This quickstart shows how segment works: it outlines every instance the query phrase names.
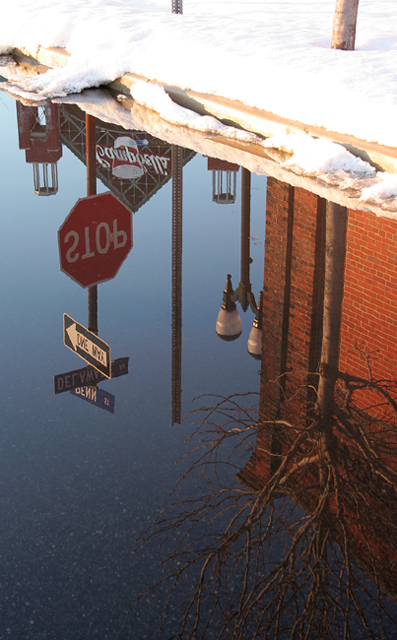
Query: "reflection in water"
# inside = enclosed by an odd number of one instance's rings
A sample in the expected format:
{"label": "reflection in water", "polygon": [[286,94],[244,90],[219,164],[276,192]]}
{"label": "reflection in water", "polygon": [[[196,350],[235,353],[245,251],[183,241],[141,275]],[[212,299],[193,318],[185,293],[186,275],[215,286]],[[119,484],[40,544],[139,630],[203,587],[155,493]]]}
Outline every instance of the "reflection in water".
{"label": "reflection in water", "polygon": [[[182,286],[182,175],[183,165],[193,157],[193,153],[178,147],[164,143],[149,136],[144,132],[131,132],[127,135],[120,127],[102,125],[96,133],[94,118],[86,116],[86,134],[80,111],[73,107],[64,109],[61,121],[62,140],[84,161],[84,146],[87,139],[85,162],[87,166],[87,196],[96,193],[96,175],[135,213],[146,202],[172,177],[172,415],[171,420],[172,424],[181,423],[181,358]],[[89,287],[89,329],[97,334],[97,287]]]}
{"label": "reflection in water", "polygon": [[250,228],[251,206],[251,173],[246,169],[242,167],[241,176],[241,242],[240,265],[240,280],[237,290],[233,290],[230,273],[227,275],[226,284],[223,294],[223,299],[216,323],[216,332],[221,339],[228,341],[237,339],[242,333],[241,321],[236,304],[237,300],[245,313],[249,306],[255,314],[253,325],[249,335],[247,345],[249,354],[257,359],[261,359],[262,347],[262,291],[257,304],[252,290],[250,278]]}
{"label": "reflection in water", "polygon": [[[171,539],[182,541],[169,562],[175,604],[165,636],[178,634],[176,618],[181,612],[184,637],[254,638],[258,637],[335,638],[381,637],[379,617],[383,617],[385,636],[392,637],[396,630],[393,619],[396,599],[396,392],[395,377],[396,346],[390,338],[396,330],[395,301],[395,221],[376,218],[369,213],[336,209],[312,194],[272,179],[268,179],[266,223],[266,257],[263,294],[256,305],[250,282],[250,173],[242,168],[240,284],[231,296],[257,313],[258,331],[262,322],[260,410],[247,405],[255,395],[229,396],[226,390],[200,414],[197,434],[200,444],[192,459],[190,495],[182,513],[177,504],[156,527]],[[88,574],[86,557],[101,557],[95,586],[79,578],[93,601],[104,581],[111,609],[123,593],[126,610],[131,600],[118,576],[131,574],[130,539],[148,522],[148,506],[159,512],[163,503],[152,496],[171,474],[170,465],[162,470],[165,441],[173,441],[181,454],[175,430],[166,431],[158,415],[167,411],[155,402],[157,389],[140,404],[156,404],[152,423],[143,412],[136,420],[132,415],[132,384],[125,393],[124,418],[108,439],[109,423],[105,423],[103,440],[94,440],[101,431],[101,416],[91,425],[81,418],[73,445],[63,436],[75,464],[73,477],[62,456],[54,476],[62,479],[66,497],[76,508],[76,520],[85,525],[80,557],[75,550],[68,565],[55,550],[64,530],[74,536],[73,526],[53,516],[48,575],[61,603],[55,566],[62,566],[60,584],[67,582],[72,562]],[[86,133],[86,119],[75,105],[59,105],[60,139],[87,168],[89,196],[96,191],[96,176],[134,214],[172,179],[172,423],[181,421],[182,259],[182,170],[195,153],[156,139],[143,131],[129,131],[97,121],[94,136]],[[101,381],[88,367],[57,376],[59,406],[75,376],[94,384]],[[326,258],[335,251],[326,222],[332,217],[336,223],[348,220],[347,237],[335,228],[342,254],[332,268]],[[20,137],[37,126],[37,112],[18,108]],[[139,575],[155,582],[160,574],[153,569],[153,545],[138,565]],[[129,619],[119,635],[111,621],[103,634],[100,620],[95,636],[131,638]],[[97,291],[89,288],[89,327],[98,325]],[[234,370],[239,385],[244,385],[237,358],[223,367],[222,378]],[[151,637],[152,599],[148,602],[149,632],[141,633],[139,613],[132,618],[140,637]],[[93,612],[83,600],[78,612],[80,622]],[[23,516],[40,529],[37,517],[22,506]],[[74,621],[64,638],[78,638],[78,624]],[[235,171],[227,184],[227,199],[233,199]],[[345,262],[344,294],[336,289],[344,280],[336,271]],[[119,370],[120,386],[129,367],[124,357]],[[90,402],[96,391],[90,386],[80,397]],[[48,511],[55,502],[63,518],[65,507],[50,496]],[[133,362],[134,384],[139,386],[141,373]],[[194,503],[196,485],[209,481]],[[210,353],[204,367],[207,378],[213,363]],[[38,136],[29,134],[33,141],[44,140],[42,121]],[[119,566],[108,587],[109,566]],[[62,410],[54,410],[56,426],[62,422]],[[101,547],[99,541],[105,528],[111,532]],[[66,423],[67,435],[75,427],[74,418]],[[42,440],[26,446],[43,450]],[[50,188],[49,172],[40,187]],[[95,143],[95,169],[89,169]],[[40,503],[34,507],[47,524]],[[128,306],[124,290],[119,308]],[[327,322],[335,332],[333,339],[326,331]],[[45,129],[52,121],[53,112],[45,118]],[[153,371],[142,382],[152,385]],[[193,355],[192,368],[203,366]],[[140,457],[145,447],[149,450],[144,463]],[[129,333],[134,300],[127,319]],[[40,475],[49,476],[48,467],[40,468]],[[119,316],[115,324],[118,335],[122,320]],[[141,436],[136,447],[131,434]],[[24,478],[24,488],[31,485],[30,478]],[[42,479],[38,486],[43,501]],[[69,472],[71,489],[65,482]]]}
{"label": "reflection in water", "polygon": [[[302,423],[294,419],[294,403],[284,407],[291,417],[274,420],[259,419],[254,428],[255,413],[246,404],[246,398],[231,396],[206,407],[200,417],[201,427],[197,434],[200,453],[189,470],[208,482],[194,501],[170,506],[149,535],[171,536],[177,542],[174,551],[166,562],[166,574],[171,583],[171,596],[185,603],[180,633],[185,638],[206,638],[207,628],[218,638],[363,638],[395,638],[395,603],[397,598],[395,568],[397,558],[395,540],[396,476],[395,472],[396,434],[387,426],[364,421],[353,403],[337,403],[331,429],[326,435],[331,444],[325,443],[323,424],[317,419]],[[239,460],[255,442],[255,435],[258,440],[251,461],[237,474],[242,486],[237,488],[223,466],[237,468]],[[383,397],[383,388],[373,385],[372,390]],[[344,389],[348,396],[349,382]],[[182,598],[188,589],[189,598]]]}
{"label": "reflection in water", "polygon": [[[363,305],[359,294],[342,308],[344,294],[352,285],[364,293],[370,279],[357,280],[358,270],[364,274],[371,265],[371,289],[377,292],[374,315],[379,320],[387,295],[396,295],[389,279],[378,286],[388,257],[374,259],[373,251],[363,252],[363,245],[372,246],[385,237],[385,228],[394,223],[363,214],[371,224],[371,237],[356,226],[362,215],[325,201],[275,180],[268,180],[263,313],[263,349],[259,412],[252,408],[242,396],[219,397],[198,410],[198,428],[192,439],[192,464],[185,477],[195,473],[204,487],[195,500],[171,505],[151,529],[142,543],[157,536],[176,539],[174,551],[166,562],[172,597],[178,600],[190,584],[179,631],[182,638],[204,638],[210,629],[216,638],[394,638],[396,633],[397,567],[397,383],[391,376],[389,347],[363,323],[352,324],[351,317]],[[235,473],[241,485],[237,487],[230,471]],[[354,239],[358,232],[363,240],[359,246]]]}
{"label": "reflection in water", "polygon": [[[129,209],[135,213],[146,203],[168,182],[171,176],[171,155],[172,145],[153,137],[143,131],[132,131],[126,132],[121,126],[98,122],[96,129],[96,170],[97,178]],[[62,105],[60,116],[60,136],[63,143],[84,163],[86,162],[85,117],[79,108],[73,105]],[[183,166],[194,157],[195,153],[184,148],[183,153]]]}
{"label": "reflection in water", "polygon": [[[96,185],[96,119],[88,114],[86,114],[86,157],[87,179],[87,196],[97,195]],[[98,335],[98,287],[96,283],[88,288],[88,329],[95,334]]]}
{"label": "reflection in water", "polygon": [[208,170],[212,172],[213,179],[212,182],[212,200],[218,204],[233,204],[236,200],[236,178],[240,166],[213,158],[208,158]]}
{"label": "reflection in water", "polygon": [[171,421],[172,425],[181,423],[181,394],[182,384],[181,380],[182,372],[181,368],[182,360],[182,253],[183,185],[182,177],[183,167],[183,149],[173,144],[172,149],[172,243],[172,404],[172,410]]}
{"label": "reflection in water", "polygon": [[[169,145],[153,138],[144,132],[131,132],[127,135],[115,126],[102,125],[96,129],[94,117],[87,116],[84,124],[80,111],[72,106],[64,106],[61,117],[61,139],[87,164],[87,196],[96,193],[95,176],[99,177],[134,213],[146,202],[172,177],[172,411],[171,424],[181,423],[181,387],[182,291],[182,167],[193,157],[193,153],[174,145]],[[249,339],[249,352],[256,357],[260,356],[260,315],[251,289],[250,274],[250,216],[251,182],[250,172],[243,168],[241,187],[241,239],[240,284],[231,297],[239,302],[245,312],[249,305],[256,315],[255,325]],[[237,165],[208,158],[208,169],[213,171],[213,199],[218,203],[234,204],[236,197],[236,175],[239,169]],[[97,332],[97,291],[95,287],[89,287],[89,326],[93,332]],[[95,147],[96,162],[93,160]],[[87,143],[85,155],[84,150],[86,139]]]}
{"label": "reflection in water", "polygon": [[[36,198],[29,188],[29,170],[15,144],[5,152],[3,196],[7,203],[7,214],[3,217],[5,250],[0,253],[3,261],[2,367],[6,373],[1,405],[0,435],[2,452],[0,504],[2,524],[2,618],[0,637],[51,640],[61,634],[65,640],[94,637],[108,638],[155,637],[158,629],[158,607],[149,602],[145,614],[138,618],[126,613],[144,576],[156,577],[155,548],[144,558],[131,555],[136,533],[143,529],[161,507],[177,476],[172,460],[185,451],[180,429],[169,429],[171,374],[171,314],[177,315],[170,305],[171,265],[171,145],[155,139],[143,131],[131,131],[96,121],[97,192],[109,189],[136,215],[136,243],[114,280],[98,287],[99,310],[91,307],[89,328],[99,324],[100,334],[111,346],[119,378],[105,381],[85,366],[61,343],[61,320],[63,310],[87,325],[87,297],[80,287],[58,270],[57,231],[78,198],[85,196],[86,118],[75,106],[57,105],[64,153],[59,168],[59,189],[56,199]],[[213,328],[218,304],[217,284],[228,270],[238,271],[239,216],[231,204],[227,211],[213,203],[206,158],[197,156],[187,168],[186,164],[195,154],[179,147],[180,165],[184,166],[184,354],[184,394],[176,397],[173,416],[182,414],[192,395],[220,383],[225,387],[239,383],[242,371],[247,388],[257,381],[256,364],[250,361],[238,343],[226,351]],[[254,178],[258,187],[256,213],[259,230],[263,224],[265,178]],[[181,228],[176,225],[175,257],[181,266]],[[103,251],[107,248],[108,230],[103,225],[99,245]],[[6,97],[9,122],[15,127],[13,103]],[[56,376],[56,396],[51,394],[51,376],[61,371],[67,372]],[[118,389],[114,415],[111,393]],[[179,347],[182,339],[177,326],[174,337]],[[177,281],[174,294],[180,296],[181,288]],[[181,283],[181,268],[173,273]],[[3,140],[13,130],[8,125]],[[73,400],[68,392],[78,388]],[[262,265],[261,247],[257,254]]]}
{"label": "reflection in water", "polygon": [[25,150],[26,163],[32,163],[33,169],[34,185],[35,193],[39,195],[55,195],[58,190],[58,180],[57,163],[62,156],[62,148],[59,129],[58,105],[48,102],[41,106],[26,106],[17,101],[17,112],[19,143],[19,148]]}

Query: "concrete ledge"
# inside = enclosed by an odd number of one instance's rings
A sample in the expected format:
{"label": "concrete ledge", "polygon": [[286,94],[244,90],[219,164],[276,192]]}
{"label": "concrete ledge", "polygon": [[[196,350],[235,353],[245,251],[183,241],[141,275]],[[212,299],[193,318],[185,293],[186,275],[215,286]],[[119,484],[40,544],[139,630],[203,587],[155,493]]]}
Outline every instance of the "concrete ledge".
{"label": "concrete ledge", "polygon": [[[300,133],[326,139],[344,146],[348,151],[372,164],[376,169],[397,173],[397,149],[359,139],[352,136],[329,131],[324,128],[310,125],[278,116],[272,113],[254,107],[250,107],[238,101],[202,93],[191,90],[182,90],[176,87],[160,84],[175,102],[202,115],[213,115],[224,123],[250,131],[267,138],[273,136],[288,133]],[[39,47],[34,53],[25,49],[14,49],[13,54],[16,61],[22,64],[26,63],[35,65],[39,74],[53,67],[65,67],[68,63],[70,55],[65,49]],[[129,96],[131,87],[137,82],[151,82],[159,84],[147,78],[132,73],[128,73],[107,85],[111,90]]]}

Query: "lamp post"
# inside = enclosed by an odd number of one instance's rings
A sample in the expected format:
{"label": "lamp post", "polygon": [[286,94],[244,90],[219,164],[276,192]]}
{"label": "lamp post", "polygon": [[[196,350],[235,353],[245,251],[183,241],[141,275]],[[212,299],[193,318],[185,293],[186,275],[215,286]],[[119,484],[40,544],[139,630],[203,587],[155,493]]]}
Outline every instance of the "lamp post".
{"label": "lamp post", "polygon": [[254,295],[249,291],[248,305],[244,306],[243,301],[239,299],[239,293],[240,288],[233,290],[230,273],[228,274],[224,291],[222,304],[219,311],[216,324],[216,332],[219,337],[226,341],[232,341],[236,339],[241,335],[242,331],[241,319],[236,305],[236,301],[240,302],[244,311],[249,307],[256,314],[253,323],[248,339],[247,346],[248,353],[253,357],[257,359],[261,359],[262,339],[262,315],[263,291],[260,292],[258,305],[256,305]]}
{"label": "lamp post", "polygon": [[251,173],[246,169],[242,167],[241,176],[241,245],[240,268],[240,282],[235,292],[232,286],[230,273],[227,276],[226,285],[223,295],[223,300],[216,324],[216,332],[222,339],[230,341],[239,337],[242,333],[241,320],[235,302],[239,302],[244,312],[250,307],[255,315],[254,322],[248,340],[248,351],[251,356],[260,359],[261,355],[262,335],[262,311],[263,291],[260,295],[257,306],[254,295],[251,290],[250,275],[250,265],[252,261],[250,255],[250,208],[251,186]]}

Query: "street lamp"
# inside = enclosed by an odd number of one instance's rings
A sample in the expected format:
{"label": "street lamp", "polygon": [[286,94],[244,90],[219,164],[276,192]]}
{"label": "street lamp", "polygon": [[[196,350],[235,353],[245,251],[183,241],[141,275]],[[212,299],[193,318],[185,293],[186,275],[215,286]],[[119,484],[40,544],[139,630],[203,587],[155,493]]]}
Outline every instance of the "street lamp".
{"label": "street lamp", "polygon": [[231,283],[231,276],[229,273],[227,276],[226,285],[223,294],[223,301],[218,314],[216,325],[216,332],[220,338],[227,341],[231,341],[237,339],[242,333],[241,319],[235,303],[236,296]]}
{"label": "street lamp", "polygon": [[261,359],[262,339],[262,312],[263,292],[260,293],[258,306],[256,305],[254,296],[251,291],[247,291],[244,287],[240,286],[234,292],[231,281],[231,275],[227,274],[226,285],[223,294],[223,301],[217,317],[216,328],[216,332],[219,337],[226,341],[231,341],[236,339],[241,335],[242,331],[241,319],[236,306],[236,300],[239,301],[244,311],[250,306],[251,310],[255,313],[255,318],[248,338],[247,349],[250,355],[257,359]]}
{"label": "street lamp", "polygon": [[255,316],[251,330],[249,336],[247,345],[247,349],[250,355],[256,359],[261,359],[262,349],[262,319],[263,291],[261,291],[259,296],[259,300]]}
{"label": "street lamp", "polygon": [[[250,275],[250,264],[252,260],[250,256],[250,208],[251,186],[251,175],[249,171],[242,167],[241,176],[241,246],[240,269],[240,282],[235,292],[232,286],[230,273],[227,276],[226,285],[223,295],[223,300],[216,323],[216,333],[224,340],[230,341],[238,338],[242,332],[241,320],[235,302],[239,302],[244,312],[250,307],[255,316],[252,328],[249,335],[247,347],[249,354],[256,359],[260,359],[262,351],[262,314],[263,292],[260,293],[258,305],[256,304],[254,295],[251,290]],[[208,168],[216,168],[209,160]],[[234,166],[234,173],[238,167]],[[234,165],[229,165],[230,170]]]}

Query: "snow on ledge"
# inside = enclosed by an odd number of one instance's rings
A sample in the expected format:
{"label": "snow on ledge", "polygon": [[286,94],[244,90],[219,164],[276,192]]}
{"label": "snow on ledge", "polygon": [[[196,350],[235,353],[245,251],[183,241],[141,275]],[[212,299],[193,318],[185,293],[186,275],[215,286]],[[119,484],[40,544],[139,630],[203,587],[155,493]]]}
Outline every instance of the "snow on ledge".
{"label": "snow on ledge", "polygon": [[155,80],[160,84],[228,98],[288,119],[389,147],[397,147],[397,129],[395,125],[397,106],[396,66],[397,62],[397,0],[360,0],[355,52],[347,52],[330,49],[335,0],[286,0],[274,2],[216,0],[216,2],[184,0],[184,15],[172,16],[170,0],[26,0],[14,0],[1,12],[0,31],[0,53],[8,53],[14,49],[26,47],[34,52],[39,46],[64,48],[71,54],[66,68],[54,70],[25,84],[24,90],[44,98],[65,95],[110,82],[129,72]]}

